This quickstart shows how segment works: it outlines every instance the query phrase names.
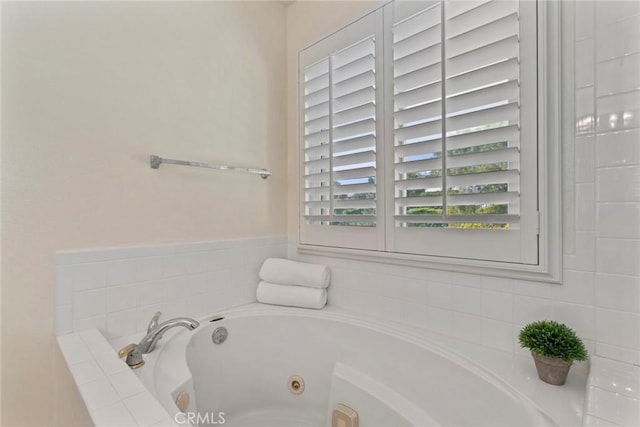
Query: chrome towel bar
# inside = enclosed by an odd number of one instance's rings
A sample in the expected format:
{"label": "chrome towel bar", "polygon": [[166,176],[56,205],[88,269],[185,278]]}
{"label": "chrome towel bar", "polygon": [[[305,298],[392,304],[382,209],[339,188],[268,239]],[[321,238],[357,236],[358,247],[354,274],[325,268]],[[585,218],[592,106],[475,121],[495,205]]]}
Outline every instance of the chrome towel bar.
{"label": "chrome towel bar", "polygon": [[264,180],[273,174],[269,169],[248,168],[214,164],[188,161],[162,158],[155,155],[150,155],[150,166],[154,169],[158,169],[162,163],[190,166],[223,170],[228,170],[255,174],[259,174]]}

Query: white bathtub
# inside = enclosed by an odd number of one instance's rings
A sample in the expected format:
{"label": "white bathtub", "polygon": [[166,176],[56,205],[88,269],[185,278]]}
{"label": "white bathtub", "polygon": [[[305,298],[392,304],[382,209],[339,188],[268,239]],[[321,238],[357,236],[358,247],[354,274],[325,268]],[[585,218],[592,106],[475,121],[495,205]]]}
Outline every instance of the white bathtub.
{"label": "white bathtub", "polygon": [[[224,319],[210,322],[211,318],[203,319],[200,327],[192,332],[184,331],[163,342],[154,353],[145,356],[148,365],[138,370],[138,375],[174,419],[181,425],[200,417],[201,425],[249,426],[330,426],[331,412],[337,402],[357,410],[361,427],[440,426],[553,426],[558,424],[540,410],[526,397],[481,367],[424,337],[381,323],[376,323],[333,312],[256,306],[223,313]],[[180,392],[189,393],[191,401],[186,414],[180,414],[174,402]],[[289,377],[299,375],[305,383],[304,393],[296,395],[289,391]],[[226,327],[229,335],[223,344],[212,343],[212,332],[219,327]]]}

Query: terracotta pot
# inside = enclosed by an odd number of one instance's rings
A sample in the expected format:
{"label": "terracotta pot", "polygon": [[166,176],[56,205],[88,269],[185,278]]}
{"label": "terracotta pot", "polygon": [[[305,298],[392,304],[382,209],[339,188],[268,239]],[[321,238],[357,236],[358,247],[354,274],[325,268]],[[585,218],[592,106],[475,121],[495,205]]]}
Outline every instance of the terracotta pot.
{"label": "terracotta pot", "polygon": [[551,358],[540,355],[534,352],[531,353],[535,363],[539,378],[545,382],[554,385],[561,385],[565,384],[571,364],[564,361],[558,358]]}

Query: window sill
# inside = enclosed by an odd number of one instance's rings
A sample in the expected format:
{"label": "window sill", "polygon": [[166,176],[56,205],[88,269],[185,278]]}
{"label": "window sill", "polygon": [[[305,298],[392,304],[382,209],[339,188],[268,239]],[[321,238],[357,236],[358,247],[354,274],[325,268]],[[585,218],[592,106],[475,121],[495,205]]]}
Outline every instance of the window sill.
{"label": "window sill", "polygon": [[298,244],[297,251],[301,254],[339,258],[367,262],[373,262],[419,268],[450,271],[454,272],[534,281],[557,284],[561,283],[561,270],[558,263],[550,268],[544,265],[530,265],[452,258],[430,256],[344,248],[303,244]]}

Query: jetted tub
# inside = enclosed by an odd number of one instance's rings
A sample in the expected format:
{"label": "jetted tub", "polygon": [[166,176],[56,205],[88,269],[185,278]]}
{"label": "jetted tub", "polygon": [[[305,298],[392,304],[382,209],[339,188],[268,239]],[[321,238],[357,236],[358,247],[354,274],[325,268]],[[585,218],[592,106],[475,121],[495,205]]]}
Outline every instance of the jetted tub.
{"label": "jetted tub", "polygon": [[[159,345],[157,350],[145,356],[148,365],[138,370],[138,375],[178,424],[277,427],[330,426],[333,409],[338,402],[356,410],[361,427],[449,426],[553,426],[557,425],[524,396],[473,362],[424,337],[406,332],[402,329],[333,312],[273,307],[262,309],[234,310],[202,320],[200,327],[193,332],[181,331]],[[176,398],[183,392],[191,396],[188,408],[182,413],[176,408]],[[229,335],[223,343],[215,344],[212,339],[213,331],[225,327]],[[292,376],[299,376],[304,384],[303,392],[295,395],[291,389]]]}

